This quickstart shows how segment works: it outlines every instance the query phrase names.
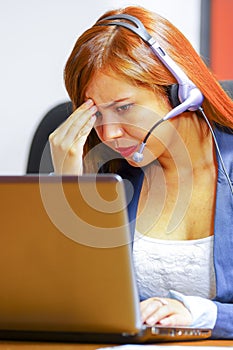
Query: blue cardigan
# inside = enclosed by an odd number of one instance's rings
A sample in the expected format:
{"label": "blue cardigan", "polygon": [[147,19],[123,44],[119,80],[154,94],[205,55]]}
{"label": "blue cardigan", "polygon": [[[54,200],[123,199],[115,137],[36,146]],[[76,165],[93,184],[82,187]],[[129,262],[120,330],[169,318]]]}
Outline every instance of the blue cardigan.
{"label": "blue cardigan", "polygon": [[[218,338],[233,339],[233,194],[232,194],[217,153],[216,154],[218,165],[218,172],[215,215],[214,238],[214,261],[216,277],[216,295],[213,300],[217,307],[217,318],[215,326],[212,333],[212,338]],[[131,226],[132,238],[134,232],[137,209],[139,197],[143,180],[143,169],[132,167],[127,163],[123,161],[122,167],[118,172],[122,177],[130,180],[134,187],[134,195],[128,206],[128,213]],[[224,163],[232,183],[233,177],[233,132],[225,129],[215,127],[215,134]]]}
{"label": "blue cardigan", "polygon": [[[218,311],[216,324],[213,330],[213,338],[224,338],[233,339],[233,195],[230,190],[220,162],[218,154],[217,153],[218,167],[218,174],[216,200],[215,218],[214,237],[214,261],[216,277],[216,295],[213,301],[216,303]],[[215,133],[224,163],[232,183],[233,177],[233,133],[232,133],[216,128]]]}

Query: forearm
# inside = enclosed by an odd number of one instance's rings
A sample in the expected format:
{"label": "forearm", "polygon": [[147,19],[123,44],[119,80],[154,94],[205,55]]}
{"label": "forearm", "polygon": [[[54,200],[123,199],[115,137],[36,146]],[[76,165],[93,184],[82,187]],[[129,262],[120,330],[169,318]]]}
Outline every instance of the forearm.
{"label": "forearm", "polygon": [[190,312],[192,316],[193,321],[191,325],[193,327],[200,327],[213,329],[215,325],[217,317],[217,305],[212,301],[201,297],[195,296],[186,296],[178,292],[171,290],[169,293],[169,297],[181,301]]}
{"label": "forearm", "polygon": [[217,317],[215,325],[212,332],[212,338],[221,339],[233,339],[233,304],[231,303],[222,303],[214,301],[215,306],[216,304],[217,310]]}
{"label": "forearm", "polygon": [[182,294],[175,291],[169,291],[169,297],[176,299],[182,302],[188,309],[191,313],[193,318],[193,322],[191,326],[196,327],[203,327],[212,329],[212,338],[217,339],[233,339],[233,303],[223,303],[209,300],[204,298],[193,296],[186,296]]}

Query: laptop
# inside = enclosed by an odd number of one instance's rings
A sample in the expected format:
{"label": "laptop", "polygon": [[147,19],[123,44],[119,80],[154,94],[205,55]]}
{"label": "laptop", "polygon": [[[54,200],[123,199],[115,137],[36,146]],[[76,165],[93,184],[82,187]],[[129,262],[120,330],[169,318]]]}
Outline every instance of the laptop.
{"label": "laptop", "polygon": [[1,223],[0,248],[0,339],[108,343],[118,344],[203,339],[210,337],[212,332],[208,329],[163,327],[157,326],[147,327],[141,323],[139,305],[139,299],[133,266],[131,237],[127,214],[127,202],[125,194],[124,182],[120,176],[107,174],[93,175],[78,176],[50,176],[42,175],[10,176],[0,176],[0,200]]}

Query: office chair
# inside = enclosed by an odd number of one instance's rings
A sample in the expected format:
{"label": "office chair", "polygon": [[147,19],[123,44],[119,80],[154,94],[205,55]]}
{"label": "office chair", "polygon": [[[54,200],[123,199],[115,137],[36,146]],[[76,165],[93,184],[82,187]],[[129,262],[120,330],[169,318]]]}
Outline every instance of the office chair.
{"label": "office chair", "polygon": [[233,98],[233,80],[223,80],[221,81],[220,82],[220,83],[222,87],[225,91],[231,98],[232,100]]}
{"label": "office chair", "polygon": [[40,173],[49,173],[53,172],[53,168],[49,144],[48,140],[49,136],[59,125],[63,123],[68,116],[72,113],[72,104],[69,100],[56,106],[49,110],[43,118],[39,124],[34,134],[30,148],[27,165],[26,172],[27,174]]}
{"label": "office chair", "polygon": [[[43,173],[47,174],[53,172],[53,168],[49,144],[48,139],[49,135],[72,113],[72,102],[68,101],[58,105],[53,108],[45,115],[40,123],[37,128],[33,137],[29,153],[28,161],[26,171],[27,174],[39,173]],[[229,96],[233,99],[233,80],[223,80],[225,81],[220,81],[220,83]]]}

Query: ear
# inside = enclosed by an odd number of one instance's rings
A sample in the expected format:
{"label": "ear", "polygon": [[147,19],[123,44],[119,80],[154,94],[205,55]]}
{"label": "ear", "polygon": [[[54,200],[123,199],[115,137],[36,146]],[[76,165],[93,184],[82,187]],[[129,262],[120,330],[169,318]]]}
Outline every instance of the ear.
{"label": "ear", "polygon": [[179,105],[181,104],[181,103],[178,96],[178,91],[179,85],[177,84],[172,84],[174,85],[170,85],[166,87],[167,94],[169,99],[170,104],[171,102],[171,107],[174,108]]}

